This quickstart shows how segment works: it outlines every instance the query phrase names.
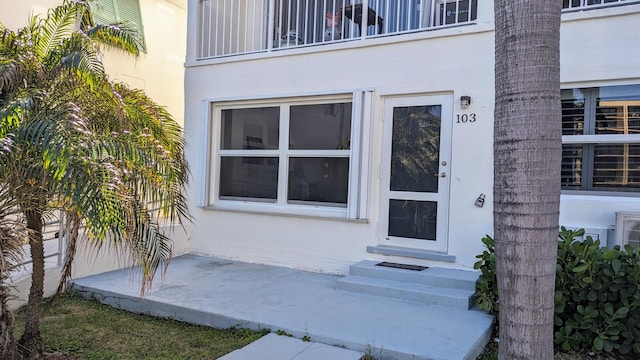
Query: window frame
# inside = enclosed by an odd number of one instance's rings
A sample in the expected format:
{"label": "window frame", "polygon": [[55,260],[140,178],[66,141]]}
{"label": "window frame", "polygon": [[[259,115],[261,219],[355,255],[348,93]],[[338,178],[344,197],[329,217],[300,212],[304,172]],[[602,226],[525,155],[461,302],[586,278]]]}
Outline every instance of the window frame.
{"label": "window frame", "polygon": [[[583,134],[571,135],[562,135],[562,145],[577,145],[582,146],[582,171],[583,183],[580,189],[575,189],[561,188],[562,194],[613,196],[640,197],[640,189],[635,190],[631,188],[627,190],[620,188],[611,187],[606,190],[593,186],[593,178],[595,171],[593,158],[594,156],[595,146],[611,144],[614,145],[636,145],[640,144],[640,134],[595,134],[597,115],[596,102],[599,95],[599,89],[603,88],[633,85],[637,86],[640,84],[632,83],[624,84],[607,84],[588,86],[581,86],[563,87],[562,90],[570,90],[579,89],[584,95],[584,127]],[[636,95],[640,98],[640,92]]]}
{"label": "window frame", "polygon": [[[309,217],[316,217],[364,221],[368,220],[368,201],[370,140],[372,107],[372,90],[355,90],[350,92],[270,97],[211,99],[204,100],[202,104],[205,118],[203,133],[203,142],[206,153],[203,159],[205,172],[204,186],[201,195],[201,208],[228,211],[276,214]],[[279,158],[278,183],[277,198],[275,202],[256,199],[226,199],[220,197],[220,172],[221,158],[226,155],[242,156],[247,154],[245,150],[221,150],[222,111],[229,109],[244,109],[275,106],[280,107],[279,150],[252,150],[252,154],[261,155],[272,155]],[[283,143],[288,143],[289,135],[289,111],[291,106],[302,105],[326,104],[332,103],[351,102],[351,121],[350,148],[346,150],[300,150],[281,148]],[[313,202],[288,201],[288,160],[293,157],[333,157],[348,158],[349,163],[346,207]]]}

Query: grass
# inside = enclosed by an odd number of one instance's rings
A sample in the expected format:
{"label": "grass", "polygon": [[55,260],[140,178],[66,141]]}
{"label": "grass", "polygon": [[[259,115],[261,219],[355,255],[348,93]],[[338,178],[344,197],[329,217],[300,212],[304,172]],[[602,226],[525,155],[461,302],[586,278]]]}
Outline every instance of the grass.
{"label": "grass", "polygon": [[[44,340],[46,353],[70,355],[69,358],[88,359],[215,359],[244,346],[264,336],[269,331],[257,332],[238,328],[222,329],[193,325],[172,320],[155,318],[143,315],[135,314],[71,295],[64,295],[51,306],[45,306],[41,320],[41,332]],[[17,317],[16,338],[20,337],[24,322],[24,312],[18,312]]]}

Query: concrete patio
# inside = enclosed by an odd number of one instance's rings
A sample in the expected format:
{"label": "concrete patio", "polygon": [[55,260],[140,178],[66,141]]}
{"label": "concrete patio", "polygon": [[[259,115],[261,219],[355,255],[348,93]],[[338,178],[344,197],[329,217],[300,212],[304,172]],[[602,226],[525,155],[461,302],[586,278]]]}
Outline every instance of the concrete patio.
{"label": "concrete patio", "polygon": [[157,278],[153,287],[142,299],[139,295],[139,285],[124,269],[74,280],[72,287],[87,297],[93,297],[104,303],[127,310],[221,328],[237,326],[258,330],[267,328],[274,332],[280,330],[299,338],[309,338],[313,342],[335,346],[373,355],[380,359],[475,359],[490,338],[492,318],[479,310],[467,310],[441,305],[427,305],[416,302],[337,290],[336,281],[342,277],[192,255],[186,255],[174,258],[164,279]]}

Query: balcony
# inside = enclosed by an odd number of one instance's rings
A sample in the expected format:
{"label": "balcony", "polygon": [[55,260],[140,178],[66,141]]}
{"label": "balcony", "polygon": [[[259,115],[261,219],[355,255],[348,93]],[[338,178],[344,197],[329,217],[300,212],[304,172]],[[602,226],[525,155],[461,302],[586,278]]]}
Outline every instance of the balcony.
{"label": "balcony", "polygon": [[250,53],[263,52],[349,41],[365,40],[371,38],[418,31],[430,30],[472,23],[477,19],[477,0],[299,0],[198,0],[198,42],[197,53],[198,59],[203,59]]}
{"label": "balcony", "polygon": [[[265,52],[350,41],[366,40],[371,38],[437,29],[475,23],[477,16],[478,0],[198,0],[197,30],[197,58],[201,60],[235,55]],[[640,0],[562,0],[563,13],[624,5],[639,4]]]}

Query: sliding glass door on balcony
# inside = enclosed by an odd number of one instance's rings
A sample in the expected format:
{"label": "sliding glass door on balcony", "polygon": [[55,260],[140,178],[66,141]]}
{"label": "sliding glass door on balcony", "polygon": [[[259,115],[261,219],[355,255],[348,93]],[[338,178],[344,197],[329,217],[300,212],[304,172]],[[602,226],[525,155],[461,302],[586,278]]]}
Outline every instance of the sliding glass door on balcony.
{"label": "sliding glass door on balcony", "polygon": [[318,44],[414,31],[466,23],[476,20],[477,14],[477,0],[200,0],[198,19],[199,38],[198,43],[198,58],[206,58]]}

